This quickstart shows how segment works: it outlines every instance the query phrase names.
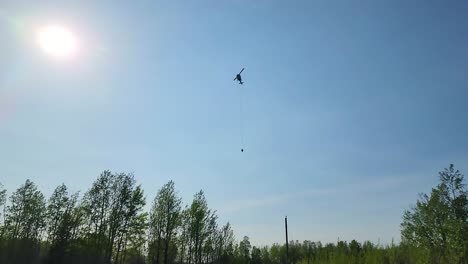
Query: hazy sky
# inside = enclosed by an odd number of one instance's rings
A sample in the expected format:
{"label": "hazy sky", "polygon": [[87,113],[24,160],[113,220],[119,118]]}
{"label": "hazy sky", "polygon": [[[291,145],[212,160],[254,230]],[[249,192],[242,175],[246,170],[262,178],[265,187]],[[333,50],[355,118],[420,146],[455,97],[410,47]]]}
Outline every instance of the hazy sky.
{"label": "hazy sky", "polygon": [[[463,1],[280,1],[267,0],[214,1],[95,1],[42,1],[0,0],[0,180],[11,192],[30,177],[47,196],[62,181],[73,190],[86,191],[101,171],[132,172],[144,188],[149,203],[163,184],[172,179],[185,202],[189,202],[196,191],[204,189],[210,207],[218,210],[221,221],[231,221],[238,239],[247,234],[256,245],[284,241],[283,216],[288,215],[291,239],[331,241],[344,240],[398,241],[402,211],[414,204],[420,192],[428,192],[437,182],[437,172],[452,163],[467,174],[468,168],[468,3]],[[50,24],[66,26],[79,39],[79,50],[74,58],[58,59],[46,55],[36,44],[37,29]],[[243,66],[245,85],[241,87],[231,80]]]}

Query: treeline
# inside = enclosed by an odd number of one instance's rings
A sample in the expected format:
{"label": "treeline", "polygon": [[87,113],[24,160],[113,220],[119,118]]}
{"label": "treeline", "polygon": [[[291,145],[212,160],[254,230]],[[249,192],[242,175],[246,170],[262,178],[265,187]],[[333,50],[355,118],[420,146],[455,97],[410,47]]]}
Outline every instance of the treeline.
{"label": "treeline", "polygon": [[274,244],[270,247],[255,247],[250,245],[249,238],[245,237],[234,249],[235,263],[264,264],[278,264],[282,263],[299,264],[331,264],[335,263],[340,264],[375,263],[379,264],[410,263],[459,264],[468,264],[468,189],[463,174],[451,165],[439,173],[439,184],[431,190],[430,194],[421,194],[420,198],[412,208],[404,212],[401,227],[401,242],[397,246],[393,243],[385,246],[374,244],[368,241],[361,243],[354,240],[350,242],[340,241],[323,245],[319,242],[305,241],[301,243],[297,241],[290,241],[288,253],[285,245]]}
{"label": "treeline", "polygon": [[290,241],[288,251],[285,245],[276,244],[262,247],[252,246],[247,236],[236,243],[230,223],[222,225],[218,222],[216,212],[208,207],[203,191],[196,193],[190,203],[184,206],[171,180],[159,190],[151,203],[149,212],[144,211],[146,201],[144,193],[131,174],[115,174],[105,170],[84,194],[70,193],[65,185],[59,185],[47,200],[34,183],[28,180],[8,197],[0,184],[0,263],[17,264],[67,263],[106,264],[174,264],[254,264],[369,263],[441,263],[468,264],[468,191],[462,174],[451,165],[439,174],[440,183],[428,195],[422,194],[415,205],[404,213],[401,228],[401,243],[382,246],[367,241],[360,243],[354,240],[350,242],[342,241],[324,244],[310,241]]}
{"label": "treeline", "polygon": [[6,201],[6,190],[0,187],[0,208],[2,208],[0,218],[0,263],[84,263],[88,264],[115,263],[165,263],[226,263],[226,259],[233,256],[234,235],[229,222],[221,226],[218,222],[216,212],[208,207],[203,191],[196,193],[191,203],[183,207],[182,202],[175,189],[174,183],[170,181],[161,188],[152,202],[149,213],[143,210],[146,204],[144,192],[131,174],[114,174],[109,171],[104,171],[81,198],[79,193],[70,193],[65,185],[58,186],[47,200],[32,181],[28,180],[22,185]]}
{"label": "treeline", "polygon": [[258,247],[250,246],[249,237],[245,237],[235,248],[235,263],[266,264],[275,264],[288,263],[288,255],[290,264],[331,264],[338,263],[342,264],[367,263],[385,264],[396,263],[428,263],[423,261],[420,255],[420,249],[404,244],[397,245],[393,244],[386,246],[376,245],[369,241],[366,241],[362,244],[354,240],[349,243],[345,241],[339,241],[336,243],[328,243],[323,245],[321,242],[314,242],[306,240],[302,242],[294,241],[289,241],[289,254],[287,254],[285,245],[274,244],[271,246]]}

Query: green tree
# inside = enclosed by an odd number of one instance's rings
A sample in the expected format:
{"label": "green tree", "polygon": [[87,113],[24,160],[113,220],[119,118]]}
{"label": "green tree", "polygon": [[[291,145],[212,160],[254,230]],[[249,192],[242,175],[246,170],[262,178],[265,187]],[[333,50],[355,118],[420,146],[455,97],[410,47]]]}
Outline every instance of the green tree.
{"label": "green tree", "polygon": [[260,249],[260,248],[254,246],[252,247],[251,258],[251,264],[263,264],[262,257],[262,253]]}
{"label": "green tree", "polygon": [[45,200],[43,194],[39,191],[34,183],[28,179],[28,180],[15,191],[10,198],[10,204],[6,209],[5,223],[8,236],[13,239],[27,239],[39,242],[41,233],[45,225]]}
{"label": "green tree", "polygon": [[279,244],[275,243],[271,246],[270,251],[270,256],[272,263],[277,264],[281,263],[283,258],[282,256],[281,247]]}
{"label": "green tree", "polygon": [[110,187],[110,204],[107,223],[106,246],[106,259],[109,263],[114,256],[115,262],[119,263],[121,251],[126,240],[126,233],[129,232],[128,225],[131,218],[135,216],[135,212],[131,212],[131,204],[135,186],[135,180],[133,176],[134,175],[121,173],[112,175]]}
{"label": "green tree", "polygon": [[289,255],[290,263],[292,264],[296,264],[300,260],[303,258],[303,254],[302,247],[301,243],[297,240],[295,241],[291,240],[289,244]]}
{"label": "green tree", "polygon": [[106,248],[106,234],[108,230],[108,226],[111,203],[112,188],[114,177],[110,171],[106,170],[100,174],[97,180],[93,182],[92,187],[85,193],[82,206],[86,223],[84,229],[87,250],[87,253],[99,259],[104,257]]}
{"label": "green tree", "polygon": [[146,203],[141,186],[136,186],[136,182],[132,174],[127,174],[121,173],[114,176],[114,180],[112,190],[108,240],[108,247],[107,260],[110,261],[111,259],[116,263],[123,263],[126,257],[126,253],[130,251],[135,254],[143,252],[141,248],[144,243],[137,240],[142,238],[146,227],[146,213],[141,212]]}
{"label": "green tree", "polygon": [[4,240],[4,249],[0,244],[0,261],[7,263],[35,263],[39,260],[41,236],[45,226],[45,198],[32,181],[26,179],[26,182],[17,189],[10,197],[10,202],[5,211]]}
{"label": "green tree", "polygon": [[217,246],[218,252],[218,263],[230,263],[233,261],[234,253],[234,246],[235,240],[233,231],[229,222],[223,226],[219,232],[219,242],[218,240],[219,245]]}
{"label": "green tree", "polygon": [[189,229],[190,231],[190,224],[189,209],[185,208],[181,213],[180,219],[181,217],[180,235],[178,239],[179,255],[179,262],[182,263],[187,262],[190,257],[190,253],[191,243]]}
{"label": "green tree", "polygon": [[315,243],[308,240],[305,240],[302,244],[302,251],[307,264],[310,264],[311,261],[314,253],[315,247]]}
{"label": "green tree", "polygon": [[164,186],[163,187],[163,194],[164,222],[164,228],[162,233],[162,237],[164,240],[164,263],[168,264],[168,258],[169,248],[172,242],[173,237],[176,235],[176,230],[180,224],[181,203],[181,199],[176,193],[173,180],[171,181]]}
{"label": "green tree", "polygon": [[355,263],[359,263],[360,256],[361,252],[361,247],[360,243],[355,240],[352,240],[349,244],[350,257],[351,261],[349,262]]}
{"label": "green tree", "polygon": [[261,248],[261,255],[262,263],[265,264],[271,264],[272,262],[269,249],[268,246],[265,246]]}
{"label": "green tree", "polygon": [[3,189],[3,186],[0,182],[0,241],[3,237],[4,225],[5,220],[5,216],[6,206],[5,208],[6,200],[6,189]]}
{"label": "green tree", "polygon": [[200,191],[194,195],[194,198],[188,210],[189,226],[189,231],[191,246],[189,249],[190,253],[190,258],[189,263],[193,256],[194,264],[202,264],[203,246],[208,235],[208,222],[211,215],[211,211],[208,208],[207,202],[203,191]]}
{"label": "green tree", "polygon": [[402,238],[403,242],[423,248],[431,263],[462,263],[467,261],[468,225],[467,219],[468,213],[467,190],[464,180],[464,176],[457,170],[455,170],[452,164],[450,167],[439,173],[440,182],[435,189],[433,188],[430,195],[422,194],[417,202],[415,207],[404,212],[402,225]]}
{"label": "green tree", "polygon": [[50,242],[55,241],[57,236],[57,232],[62,221],[65,213],[68,207],[69,200],[67,188],[65,184],[62,184],[55,189],[48,202],[46,215],[47,219],[47,237]]}
{"label": "green tree", "polygon": [[206,240],[205,240],[203,245],[204,263],[212,263],[215,261],[216,251],[215,247],[217,246],[216,243],[219,238],[219,235],[217,227],[217,217],[215,213],[216,212],[211,212],[211,213],[207,220],[206,235]]}
{"label": "green tree", "polygon": [[128,252],[127,245],[136,253],[141,248],[142,242],[137,242],[135,238],[142,238],[146,224],[146,214],[142,212],[145,202],[143,191],[140,186],[136,186],[136,182],[133,175],[123,173],[117,174],[113,174],[109,171],[104,171],[93,184],[89,191],[85,194],[82,206],[81,207],[84,213],[85,224],[82,230],[84,230],[84,238],[87,242],[85,251],[92,256],[97,262],[116,263],[122,263],[125,259],[125,252]]}
{"label": "green tree", "polygon": [[131,253],[129,256],[139,259],[143,258],[144,252],[144,247],[146,243],[145,238],[148,225],[147,220],[148,214],[142,210],[146,203],[141,186],[136,186],[136,188],[132,188],[130,200],[126,204],[126,208],[123,213],[124,215],[123,225],[119,231],[117,246],[116,263],[123,263],[127,257],[127,252]]}
{"label": "green tree", "polygon": [[177,195],[173,181],[170,181],[159,190],[153,202],[153,205],[150,212],[150,244],[155,255],[153,258],[155,263],[160,263],[160,253],[163,249],[164,255],[164,263],[168,264],[168,256],[172,240],[176,234],[176,228],[180,225],[181,203],[181,198]]}
{"label": "green tree", "polygon": [[49,263],[63,263],[66,252],[70,247],[71,242],[75,238],[74,235],[78,226],[78,222],[74,219],[74,215],[78,198],[78,192],[70,196],[69,197],[67,187],[63,184],[55,189],[49,200],[47,208],[47,237],[50,244],[49,257]]}
{"label": "green tree", "polygon": [[243,240],[239,242],[239,249],[240,255],[244,263],[250,263],[251,257],[251,251],[252,247],[248,236],[244,236]]}

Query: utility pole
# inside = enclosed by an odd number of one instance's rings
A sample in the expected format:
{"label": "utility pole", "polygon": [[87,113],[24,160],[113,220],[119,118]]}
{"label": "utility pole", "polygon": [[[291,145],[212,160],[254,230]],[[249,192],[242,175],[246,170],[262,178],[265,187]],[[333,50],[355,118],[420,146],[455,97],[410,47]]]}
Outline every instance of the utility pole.
{"label": "utility pole", "polygon": [[287,215],[285,218],[285,225],[286,241],[286,253],[287,259],[285,260],[287,260],[286,264],[289,264],[289,254],[288,239],[288,234],[287,219]]}

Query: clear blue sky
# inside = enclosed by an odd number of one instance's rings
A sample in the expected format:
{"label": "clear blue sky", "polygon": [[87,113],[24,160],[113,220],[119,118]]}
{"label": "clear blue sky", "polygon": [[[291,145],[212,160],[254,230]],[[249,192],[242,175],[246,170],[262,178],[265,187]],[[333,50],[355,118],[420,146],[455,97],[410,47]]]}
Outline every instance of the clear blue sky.
{"label": "clear blue sky", "polygon": [[[47,196],[62,181],[73,190],[86,191],[102,170],[109,169],[116,172],[133,172],[151,201],[162,184],[172,179],[186,203],[199,188],[204,190],[210,206],[218,211],[221,221],[231,221],[238,239],[247,234],[255,245],[283,242],[283,216],[289,215],[290,239],[332,241],[338,238],[390,242],[392,238],[399,242],[399,227],[403,210],[414,204],[420,192],[428,192],[437,182],[437,172],[452,163],[466,173],[468,157],[468,3],[461,1],[167,1],[48,1],[2,0],[0,8],[0,180],[11,192],[28,178],[37,183]],[[51,59],[36,46],[34,28],[49,23],[64,25],[74,32],[80,41],[79,57],[67,60]],[[245,85],[240,87],[231,80],[243,66]],[[242,120],[245,152],[241,153],[240,121]],[[243,98],[243,116],[239,112],[241,94]]]}

